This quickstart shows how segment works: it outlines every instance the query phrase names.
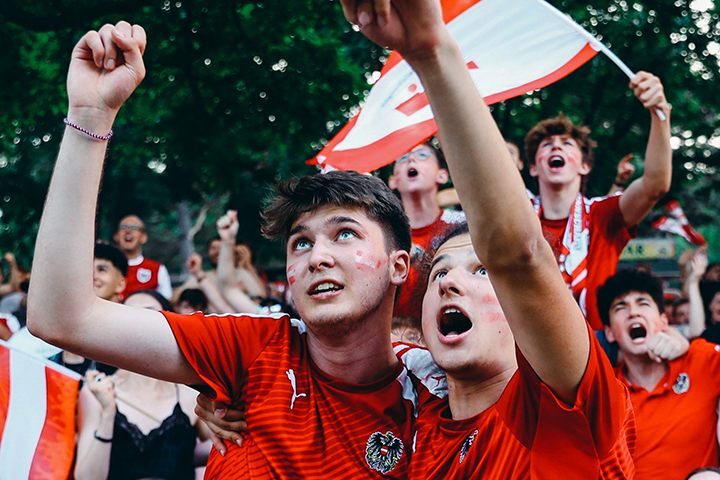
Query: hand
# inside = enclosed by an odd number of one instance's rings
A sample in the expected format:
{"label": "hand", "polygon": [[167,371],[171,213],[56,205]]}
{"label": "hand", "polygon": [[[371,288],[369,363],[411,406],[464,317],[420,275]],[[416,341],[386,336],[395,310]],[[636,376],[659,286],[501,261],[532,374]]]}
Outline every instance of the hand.
{"label": "hand", "polygon": [[193,276],[197,277],[201,277],[203,274],[202,261],[202,257],[197,253],[193,253],[187,260],[186,265],[189,271]]}
{"label": "hand", "polygon": [[6,252],[2,257],[2,258],[8,265],[12,266],[16,264],[16,259],[13,253],[9,252]]}
{"label": "hand", "polygon": [[640,71],[634,75],[630,82],[629,87],[633,90],[635,95],[647,109],[658,108],[668,117],[671,109],[666,99],[663,86],[658,77],[644,71]]}
{"label": "hand", "polygon": [[668,360],[672,360],[678,357],[684,353],[683,345],[675,338],[664,331],[662,331],[650,337],[647,341],[648,354],[650,359],[658,363]]}
{"label": "hand", "polygon": [[690,272],[688,276],[688,281],[692,281],[699,282],[702,277],[707,269],[708,261],[706,253],[702,250],[698,250],[693,257],[690,263]]}
{"label": "hand", "polygon": [[115,393],[115,384],[112,378],[96,370],[87,370],[85,377],[86,384],[90,390],[95,396],[101,404],[103,410],[107,412],[113,412],[116,410]]}
{"label": "hand", "polygon": [[244,245],[236,245],[235,249],[237,266],[246,270],[254,271],[254,268],[252,264],[252,255],[251,251],[248,246]]}
{"label": "hand", "polygon": [[145,76],[145,69],[142,58],[146,44],[146,35],[144,29],[137,25],[132,26],[126,22],[122,21],[115,25],[106,24],[97,32],[89,31],[74,48],[68,74],[67,88],[71,112],[83,111],[96,112],[103,112],[115,115],[122,105],[129,97]]}
{"label": "hand", "polygon": [[218,220],[216,226],[217,224],[218,233],[222,241],[226,241],[231,239],[235,239],[239,228],[239,224],[237,218],[237,211],[233,210],[228,210],[225,215]]}
{"label": "hand", "polygon": [[406,59],[421,57],[438,47],[449,34],[444,24],[439,0],[341,0],[342,7],[346,18],[349,22],[360,26],[362,33],[369,39],[382,47],[386,47],[397,51]]}
{"label": "hand", "polygon": [[615,181],[616,184],[627,184],[627,183],[636,170],[636,168],[631,161],[633,157],[633,154],[628,154],[621,159],[617,167],[617,171]]}
{"label": "hand", "polygon": [[238,432],[248,433],[246,419],[243,411],[232,409],[221,402],[212,402],[204,394],[199,394],[196,400],[197,402],[194,411],[199,418],[204,421],[212,432],[211,437],[213,443],[216,449],[224,456],[227,452],[223,439],[231,441],[238,445],[242,444],[243,438]]}

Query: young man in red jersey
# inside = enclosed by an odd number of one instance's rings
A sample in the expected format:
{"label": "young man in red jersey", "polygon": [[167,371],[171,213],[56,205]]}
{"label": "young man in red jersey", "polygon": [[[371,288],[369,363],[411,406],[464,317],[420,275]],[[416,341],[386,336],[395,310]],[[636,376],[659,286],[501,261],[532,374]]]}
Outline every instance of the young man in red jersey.
{"label": "young man in red jersey", "polygon": [[[621,195],[588,199],[584,195],[584,182],[592,168],[595,142],[591,139],[589,127],[575,125],[563,115],[542,121],[529,132],[525,140],[526,155],[530,163],[530,174],[538,179],[539,195],[533,198],[535,209],[541,220],[545,237],[551,245],[566,284],[570,288],[594,330],[603,330],[595,304],[595,290],[614,272],[621,253],[627,243],[635,234],[634,228],[670,188],[672,169],[672,150],[670,144],[670,110],[660,80],[649,72],[639,72],[630,80],[630,87],[646,109],[650,110],[651,124],[645,156],[645,168],[642,176],[631,183]],[[658,112],[662,113],[666,119],[661,119]]]}
{"label": "young man in red jersey", "polygon": [[694,340],[686,354],[674,360],[659,360],[652,354],[651,347],[660,333],[669,329],[668,320],[662,311],[663,293],[661,281],[647,273],[634,270],[621,270],[609,278],[597,291],[598,307],[608,339],[618,344],[623,360],[616,370],[617,377],[627,386],[636,415],[637,433],[636,451],[634,457],[638,480],[662,478],[684,478],[694,469],[708,466],[717,467],[720,452],[716,435],[718,422],[717,406],[720,395],[720,346],[701,339]]}

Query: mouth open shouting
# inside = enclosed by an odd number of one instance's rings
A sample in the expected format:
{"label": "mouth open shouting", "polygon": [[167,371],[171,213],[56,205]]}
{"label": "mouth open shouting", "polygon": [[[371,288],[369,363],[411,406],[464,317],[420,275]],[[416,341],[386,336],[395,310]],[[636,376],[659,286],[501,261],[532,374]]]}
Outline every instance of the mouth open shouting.
{"label": "mouth open shouting", "polygon": [[645,326],[636,322],[632,324],[631,323],[628,333],[629,336],[634,343],[640,343],[646,339],[647,334],[647,330]]}
{"label": "mouth open shouting", "polygon": [[460,310],[455,307],[447,307],[441,311],[438,321],[438,330],[441,336],[448,340],[458,339],[471,329],[473,325],[469,318]]}
{"label": "mouth open shouting", "polygon": [[419,172],[414,168],[409,168],[407,174],[409,178],[414,178],[418,176]]}
{"label": "mouth open shouting", "polygon": [[548,164],[550,168],[560,168],[564,166],[565,165],[565,161],[562,157],[558,156],[552,156],[549,160]]}
{"label": "mouth open shouting", "polygon": [[309,292],[310,297],[318,299],[329,297],[345,288],[343,286],[330,281],[324,281],[311,288]]}

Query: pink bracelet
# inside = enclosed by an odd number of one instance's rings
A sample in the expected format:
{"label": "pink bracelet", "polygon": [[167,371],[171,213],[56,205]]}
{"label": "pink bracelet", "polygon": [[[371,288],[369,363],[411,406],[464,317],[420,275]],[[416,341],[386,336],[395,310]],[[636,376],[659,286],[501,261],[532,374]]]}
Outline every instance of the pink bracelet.
{"label": "pink bracelet", "polygon": [[102,141],[106,141],[113,137],[114,133],[112,129],[107,135],[102,136],[91,132],[69,121],[67,117],[62,120],[65,124],[77,130],[86,134],[95,139]]}

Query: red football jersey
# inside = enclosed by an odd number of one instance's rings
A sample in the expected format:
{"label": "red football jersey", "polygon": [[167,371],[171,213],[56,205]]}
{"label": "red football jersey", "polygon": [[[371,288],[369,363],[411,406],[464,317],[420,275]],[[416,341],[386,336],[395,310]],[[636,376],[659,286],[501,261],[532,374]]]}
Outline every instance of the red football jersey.
{"label": "red football jersey", "polygon": [[330,478],[334,480],[365,478],[406,478],[410,454],[411,435],[417,408],[416,381],[400,362],[391,372],[372,384],[356,385],[326,375],[315,366],[308,354],[304,324],[285,315],[274,317],[250,316],[204,316],[198,313],[188,316],[164,313],[185,356],[201,377],[216,392],[216,398],[245,410],[250,432],[241,446],[231,445],[225,458],[213,450],[206,471],[206,479]]}
{"label": "red football jersey", "polygon": [[491,407],[475,417],[457,421],[451,419],[447,400],[421,401],[422,408],[418,419],[410,479],[480,478],[484,480],[539,479],[618,479],[633,478],[634,468],[631,456],[634,450],[635,434],[634,415],[627,391],[615,377],[611,365],[590,331],[591,345],[590,358],[573,407],[556,398],[547,386],[543,384],[518,350],[517,354],[519,367],[497,402]]}
{"label": "red football jersey", "polygon": [[683,479],[696,468],[710,466],[717,467],[719,453],[717,436],[718,415],[717,411],[720,394],[720,346],[699,339],[692,342],[689,351],[683,356],[669,363],[669,370],[652,392],[630,384],[625,376],[623,366],[618,367],[616,372],[619,379],[628,386],[637,419],[637,445],[635,458],[638,479],[678,478]]}

